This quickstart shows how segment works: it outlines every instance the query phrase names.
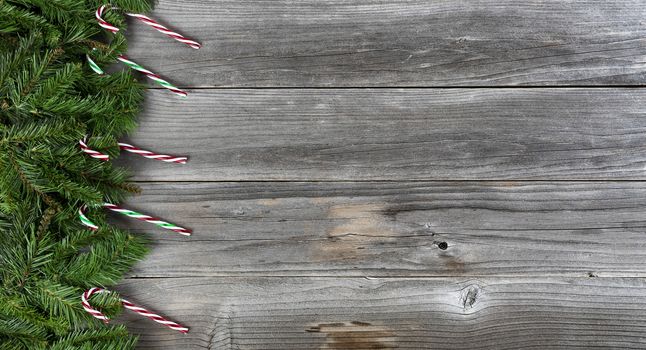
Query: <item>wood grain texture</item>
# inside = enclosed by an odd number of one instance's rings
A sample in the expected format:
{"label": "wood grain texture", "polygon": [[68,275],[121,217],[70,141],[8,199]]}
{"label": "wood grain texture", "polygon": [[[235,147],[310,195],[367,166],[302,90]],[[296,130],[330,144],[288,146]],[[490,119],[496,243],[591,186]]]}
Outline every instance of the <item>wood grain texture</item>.
{"label": "wood grain texture", "polygon": [[634,89],[335,89],[257,90],[192,90],[188,100],[180,101],[165,91],[150,91],[139,131],[131,138],[134,144],[157,152],[191,156],[189,164],[175,166],[130,155],[124,157],[133,170],[137,181],[345,180],[566,179],[646,179],[646,90]]}
{"label": "wood grain texture", "polygon": [[132,23],[129,56],[180,85],[195,87],[230,86],[236,87],[283,86],[467,86],[542,85],[642,85],[644,81],[644,55],[646,28],[643,23],[646,11],[641,0],[477,0],[413,0],[364,0],[354,1],[332,0],[277,1],[271,0],[159,0],[152,16],[204,44],[200,51],[193,50],[137,23]]}
{"label": "wood grain texture", "polygon": [[[607,183],[497,182],[336,182],[332,183],[264,182],[240,183],[143,183],[143,195],[133,199],[125,206],[193,228],[194,236],[184,237],[148,224],[115,216],[118,222],[138,232],[149,234],[153,242],[152,253],[134,269],[132,276],[145,277],[220,276],[557,276],[597,276],[646,277],[646,182]],[[433,242],[448,242],[448,249],[442,250]]]}
{"label": "wood grain texture", "polygon": [[180,236],[144,223],[112,215],[113,220],[151,238],[154,250],[119,287],[124,296],[192,328],[185,336],[128,313],[122,318],[133,332],[141,335],[140,349],[608,349],[646,349],[646,229],[646,90],[619,88],[495,88],[529,86],[641,86],[645,80],[646,8],[640,0],[362,0],[352,1],[330,0],[160,0],[151,16],[204,44],[201,50],[190,49],[138,23],[131,23],[129,57],[180,86],[192,88],[186,101],[159,89],[149,91],[139,131],[130,138],[133,144],[162,153],[191,156],[188,166],[170,165],[126,155],[119,162],[130,167],[144,192],[123,205],[195,229],[192,237]]}
{"label": "wood grain texture", "polygon": [[125,319],[133,333],[142,333],[139,349],[276,349],[469,349],[640,349],[646,347],[643,331],[646,327],[646,284],[640,279],[589,278],[573,279],[540,278],[416,279],[313,278],[257,278],[190,278],[126,280],[121,287],[122,293],[134,301],[152,307],[191,328],[190,334],[184,335],[167,329],[139,316],[128,315]]}

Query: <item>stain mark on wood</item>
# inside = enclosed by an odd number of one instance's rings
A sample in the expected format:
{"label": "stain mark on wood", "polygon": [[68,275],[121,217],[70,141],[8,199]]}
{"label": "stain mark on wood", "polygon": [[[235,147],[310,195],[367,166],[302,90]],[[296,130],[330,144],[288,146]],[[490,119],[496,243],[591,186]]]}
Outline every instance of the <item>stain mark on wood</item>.
{"label": "stain mark on wood", "polygon": [[395,335],[393,331],[384,326],[374,325],[368,322],[358,321],[345,322],[323,323],[308,328],[304,331],[311,333],[320,333],[325,334],[325,342],[321,345],[320,349],[392,349],[398,348]]}
{"label": "stain mark on wood", "polygon": [[[350,260],[363,258],[376,254],[384,248],[394,250],[407,247],[401,247],[399,238],[411,236],[433,236],[428,230],[421,225],[401,222],[397,222],[391,214],[395,211],[389,209],[386,203],[372,203],[355,203],[331,205],[327,211],[327,218],[334,224],[327,230],[326,239],[318,242],[312,251],[312,257],[317,260]],[[428,245],[433,245],[433,240],[429,238]],[[381,249],[365,249],[379,247]]]}
{"label": "stain mark on wood", "polygon": [[443,254],[439,256],[441,257],[445,267],[453,274],[457,275],[455,276],[464,275],[467,271],[465,262],[458,257],[457,257],[452,254]]}
{"label": "stain mark on wood", "polygon": [[277,198],[268,198],[266,199],[260,199],[256,202],[258,202],[258,204],[265,206],[276,206],[280,204],[281,203],[281,199]]}
{"label": "stain mark on wood", "polygon": [[327,217],[336,224],[327,230],[327,239],[316,245],[313,251],[313,258],[319,260],[338,260],[357,259],[372,254],[366,247],[388,243],[393,241],[397,234],[389,225],[386,218],[381,213],[385,204],[373,203],[353,204],[333,205],[329,207]]}

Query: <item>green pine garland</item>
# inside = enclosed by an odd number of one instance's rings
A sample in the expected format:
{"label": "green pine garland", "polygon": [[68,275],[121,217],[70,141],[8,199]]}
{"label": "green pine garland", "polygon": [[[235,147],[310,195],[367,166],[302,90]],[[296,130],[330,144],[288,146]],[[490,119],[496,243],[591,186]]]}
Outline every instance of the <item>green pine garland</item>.
{"label": "green pine garland", "polygon": [[[117,140],[135,127],[135,118],[140,109],[144,88],[129,71],[100,76],[93,72],[86,60],[87,54],[100,66],[105,67],[116,62],[116,56],[126,50],[126,41],[121,32],[109,37],[96,23],[93,12],[104,2],[88,0],[0,0],[0,350],[39,349],[133,349],[137,340],[123,326],[103,324],[84,311],[80,303],[80,294],[91,286],[113,286],[147,252],[145,239],[107,225],[101,210],[90,210],[89,214],[101,229],[92,232],[81,225],[76,213],[81,206],[97,207],[105,201],[117,203],[138,189],[127,182],[127,173],[109,163],[94,159],[79,151],[78,141],[88,134],[91,148],[113,156],[118,154]],[[91,301],[108,316],[113,317],[122,309],[117,295],[101,294]],[[111,4],[125,11],[144,12],[151,10],[148,0],[112,0]],[[124,17],[113,11],[106,15],[106,21],[125,29]]]}

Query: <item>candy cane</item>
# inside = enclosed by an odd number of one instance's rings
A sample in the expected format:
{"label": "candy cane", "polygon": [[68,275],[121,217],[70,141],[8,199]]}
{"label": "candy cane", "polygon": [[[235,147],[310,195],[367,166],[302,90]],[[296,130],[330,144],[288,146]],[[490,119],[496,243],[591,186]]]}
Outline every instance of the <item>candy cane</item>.
{"label": "candy cane", "polygon": [[176,40],[185,44],[194,49],[201,49],[201,44],[193,40],[189,39],[178,33],[170,30],[166,27],[162,25],[154,20],[144,15],[140,14],[126,13],[126,15],[136,18],[142,22],[152,27],[158,31]]}
{"label": "candy cane", "polygon": [[[186,164],[189,157],[183,156],[174,156],[156,153],[138,148],[130,144],[124,143],[118,143],[120,149],[128,152],[142,156],[149,159],[153,159],[161,161],[182,164]],[[85,142],[85,140],[80,140],[79,143],[82,151],[88,154],[92,157],[106,161],[109,160],[109,156],[101,153],[97,151],[90,149]]]}
{"label": "candy cane", "polygon": [[[178,95],[182,97],[187,97],[187,93],[184,91],[176,87],[156,74],[146,69],[140,65],[120,54],[116,59],[133,69],[143,73],[149,78],[165,88]],[[99,75],[103,75],[104,71],[87,55],[86,56],[88,63],[93,71]]]}
{"label": "candy cane", "polygon": [[[150,26],[162,33],[172,38],[189,46],[194,49],[201,49],[201,44],[193,40],[189,39],[178,33],[170,30],[156,21],[145,15],[132,13],[124,13],[127,15],[133,17]],[[109,9],[107,5],[103,5],[96,10],[95,16],[100,26],[105,29],[114,33],[118,32],[120,29],[112,25],[102,18],[105,11]],[[112,9],[117,9],[116,7],[110,7]]]}
{"label": "candy cane", "polygon": [[119,30],[120,29],[110,24],[102,18],[104,11],[108,9],[107,5],[103,5],[97,9],[95,13],[95,16],[100,26],[105,29],[114,33],[118,32]]}
{"label": "candy cane", "polygon": [[177,163],[182,164],[186,164],[188,159],[186,156],[178,157],[167,155],[161,154],[157,154],[153,152],[141,149],[129,144],[125,143],[118,143],[120,149],[132,153],[137,154],[146,158],[153,159],[165,162]]}
{"label": "candy cane", "polygon": [[87,227],[91,230],[94,231],[98,230],[99,227],[90,220],[89,219],[85,214],[85,210],[87,209],[87,206],[83,205],[78,211],[79,218],[82,224]]}
{"label": "candy cane", "polygon": [[115,212],[119,213],[132,218],[154,224],[159,226],[165,229],[173,231],[186,236],[190,236],[192,232],[191,230],[163,221],[161,219],[143,214],[127,209],[118,206],[110,203],[104,203],[103,206],[108,209]]}
{"label": "candy cane", "polygon": [[[140,72],[163,87],[182,97],[187,97],[187,93],[184,91],[176,87],[156,74],[146,69],[135,62],[130,60],[121,54],[117,59],[131,68]],[[180,34],[172,31],[148,17],[142,14],[126,13],[126,15],[134,17],[168,36],[186,44],[195,49],[199,49],[201,45],[195,41],[188,39]],[[103,28],[114,33],[118,32],[120,29],[112,25],[102,18],[103,15],[108,8],[118,9],[114,7],[108,7],[108,5],[103,5],[96,10],[95,15],[99,25]],[[88,56],[88,62],[93,70],[99,74],[103,72]]]}
{"label": "candy cane", "polygon": [[82,151],[87,154],[91,156],[93,158],[99,159],[103,161],[107,161],[109,160],[109,156],[105,154],[103,154],[97,151],[90,149],[85,142],[85,140],[79,140],[79,144]]}
{"label": "candy cane", "polygon": [[91,59],[89,55],[86,54],[86,57],[89,65],[92,70],[96,73],[100,75],[104,75],[104,71]]}
{"label": "candy cane", "polygon": [[[103,206],[112,211],[140,220],[155,224],[161,227],[187,236],[191,235],[192,231],[188,229],[163,221],[161,219],[149,216],[108,203],[104,203]],[[79,209],[78,214],[80,220],[82,224],[92,230],[98,230],[99,227],[90,220],[85,214],[86,207],[85,205]]]}
{"label": "candy cane", "polygon": [[176,87],[156,74],[138,64],[122,55],[118,55],[117,60],[118,60],[126,65],[131,68],[142,73],[163,87],[176,94],[182,97],[187,97],[188,93]]}
{"label": "candy cane", "polygon": [[[137,306],[128,300],[120,298],[120,301],[125,308],[135,312],[152,320],[161,324],[162,324],[171,329],[176,330],[184,334],[189,333],[189,328],[183,326],[175,322],[169,320],[142,307]],[[101,320],[105,323],[109,323],[109,318],[99,311],[91,306],[89,300],[94,294],[105,293],[109,293],[109,291],[101,288],[93,287],[84,292],[81,296],[81,300],[82,306],[86,312],[90,313],[94,317]]]}

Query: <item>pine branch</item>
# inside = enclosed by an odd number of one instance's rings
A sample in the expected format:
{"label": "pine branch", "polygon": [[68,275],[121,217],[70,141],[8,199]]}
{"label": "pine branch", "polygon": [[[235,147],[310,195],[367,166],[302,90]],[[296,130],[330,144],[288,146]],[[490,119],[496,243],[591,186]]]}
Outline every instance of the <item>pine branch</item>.
{"label": "pine branch", "polygon": [[[134,129],[142,100],[144,87],[127,71],[99,77],[86,65],[85,54],[91,54],[102,66],[116,63],[116,56],[126,51],[127,43],[123,34],[107,35],[95,24],[94,11],[104,2],[99,0],[0,0],[0,350],[33,349],[133,349],[137,338],[128,334],[126,327],[105,325],[82,309],[79,298],[83,291],[92,286],[110,287],[118,283],[132,266],[147,253],[147,239],[110,226],[102,212],[94,208],[104,201],[119,202],[139,189],[129,182],[127,171],[89,157],[80,151],[77,142],[87,134],[92,145],[114,156],[118,156],[117,140]],[[107,16],[115,25],[126,26],[122,11],[145,12],[151,8],[148,0],[113,0],[112,4],[122,10],[109,12]],[[91,302],[112,318],[123,309],[117,295],[100,294]],[[96,231],[87,230],[78,222],[77,211],[84,204],[91,205],[90,213],[101,228]]]}

